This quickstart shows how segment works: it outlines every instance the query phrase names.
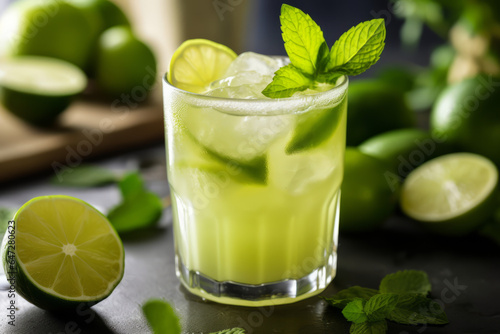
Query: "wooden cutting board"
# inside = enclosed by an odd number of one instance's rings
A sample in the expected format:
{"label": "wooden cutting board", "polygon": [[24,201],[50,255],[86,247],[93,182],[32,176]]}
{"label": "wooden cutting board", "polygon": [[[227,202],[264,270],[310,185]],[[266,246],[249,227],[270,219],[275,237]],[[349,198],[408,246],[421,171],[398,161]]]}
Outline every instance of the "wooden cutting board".
{"label": "wooden cutting board", "polygon": [[29,125],[0,107],[0,182],[10,181],[37,172],[51,170],[55,173],[63,171],[79,165],[90,158],[94,158],[117,151],[121,151],[155,142],[161,142],[164,137],[163,115],[159,88],[157,87],[146,105],[136,106],[132,104],[107,102],[99,101],[88,97],[77,100],[60,117],[57,125],[50,128],[37,128]]}

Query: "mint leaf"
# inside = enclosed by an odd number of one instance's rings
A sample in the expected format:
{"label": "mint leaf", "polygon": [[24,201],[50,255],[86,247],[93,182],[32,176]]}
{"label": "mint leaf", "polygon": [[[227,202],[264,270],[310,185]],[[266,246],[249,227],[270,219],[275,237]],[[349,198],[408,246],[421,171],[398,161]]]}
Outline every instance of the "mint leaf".
{"label": "mint leaf", "polygon": [[353,286],[346,289],[340,291],[331,298],[322,298],[331,304],[330,305],[340,308],[344,308],[348,303],[356,299],[363,299],[367,301],[374,295],[378,294],[378,291],[373,289],[357,286]]}
{"label": "mint leaf", "polygon": [[415,325],[420,324],[435,324],[439,325],[448,323],[447,317],[444,311],[438,303],[429,298],[417,293],[410,293],[406,294],[401,294],[395,307],[387,317],[387,319],[401,324]]}
{"label": "mint leaf", "polygon": [[231,329],[227,329],[222,331],[210,333],[211,334],[244,334],[246,333],[244,329],[240,328],[233,328]]}
{"label": "mint leaf", "polygon": [[388,328],[387,326],[387,322],[384,320],[376,322],[370,322],[358,323],[360,324],[353,323],[350,328],[350,333],[353,334],[382,334],[386,333]]}
{"label": "mint leaf", "polygon": [[334,44],[330,52],[330,58],[327,67],[327,72],[335,72],[353,76],[361,74],[378,61],[385,45],[384,41],[386,36],[385,23],[383,19],[375,19],[358,24],[342,35]]}
{"label": "mint leaf", "polygon": [[66,186],[85,187],[90,187],[99,186],[111,183],[117,182],[118,178],[115,173],[108,169],[96,166],[88,165],[81,165],[81,166],[72,168],[65,172],[52,178],[51,182],[54,184]]}
{"label": "mint leaf", "polygon": [[150,299],[142,306],[142,310],[154,334],[181,334],[181,328],[179,319],[174,310],[169,303],[163,300],[157,299]]}
{"label": "mint leaf", "polygon": [[292,96],[295,92],[302,91],[310,87],[314,84],[314,81],[305,75],[297,68],[293,64],[289,64],[289,65],[282,67],[276,72],[272,82],[262,91],[262,94],[268,97],[273,98],[279,98],[288,97]]}
{"label": "mint leaf", "polygon": [[416,270],[404,270],[385,276],[382,280],[380,284],[379,289],[380,293],[418,293],[423,295],[427,295],[431,290],[431,285],[428,278],[427,274],[425,272]]}
{"label": "mint leaf", "polygon": [[375,322],[384,320],[392,311],[396,307],[399,297],[397,294],[377,294],[370,298],[366,303],[364,307],[364,311],[368,318],[369,322]]}
{"label": "mint leaf", "polygon": [[122,180],[118,184],[122,195],[124,199],[131,199],[144,192],[145,187],[144,182],[141,176],[137,172],[133,172],[124,176]]}
{"label": "mint leaf", "polygon": [[285,43],[285,49],[292,64],[305,74],[314,75],[318,70],[318,55],[321,47],[325,42],[321,29],[310,17],[299,9],[285,4],[282,4],[280,19],[281,24],[282,36]]}
{"label": "mint leaf", "polygon": [[112,209],[108,214],[108,218],[119,234],[133,231],[154,225],[161,217],[163,209],[163,205],[161,199],[155,194],[146,190],[141,176],[137,173],[130,173],[123,178],[119,184],[123,199],[122,202]]}
{"label": "mint leaf", "polygon": [[368,318],[364,310],[364,308],[366,301],[362,299],[354,299],[345,306],[342,312],[342,313],[347,320],[356,323],[360,323],[364,322],[368,320]]}

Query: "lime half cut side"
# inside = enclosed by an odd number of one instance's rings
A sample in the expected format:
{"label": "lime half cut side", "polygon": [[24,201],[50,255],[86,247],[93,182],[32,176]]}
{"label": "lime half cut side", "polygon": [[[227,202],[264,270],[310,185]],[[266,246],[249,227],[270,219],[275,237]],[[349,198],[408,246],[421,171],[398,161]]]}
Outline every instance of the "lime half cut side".
{"label": "lime half cut side", "polygon": [[232,61],[237,57],[236,53],[226,46],[204,39],[193,39],[184,41],[174,53],[170,62],[170,66],[167,79],[173,86],[195,93],[202,93],[206,91],[210,83],[218,79],[222,78]]}
{"label": "lime half cut side", "polygon": [[36,125],[45,125],[50,123],[63,111],[68,107],[74,97],[84,91],[87,85],[87,79],[84,73],[77,67],[67,62],[52,58],[33,56],[21,56],[0,61],[0,100],[5,107],[20,118]]}
{"label": "lime half cut side", "polygon": [[425,227],[434,232],[447,235],[464,235],[474,230],[494,213],[496,188],[498,180],[498,171],[494,164],[486,158],[472,153],[455,153],[439,157],[421,165],[410,174],[403,185],[401,196],[401,208],[406,215],[422,223]]}
{"label": "lime half cut side", "polygon": [[18,210],[15,216],[15,248],[11,247],[9,233],[6,233],[2,247],[5,273],[9,273],[17,269],[16,284],[18,293],[30,302],[41,308],[51,310],[79,308],[82,303],[94,304],[108,297],[123,277],[124,269],[124,250],[120,238],[105,216],[88,204],[78,199],[67,196],[57,195],[37,197],[31,200]]}

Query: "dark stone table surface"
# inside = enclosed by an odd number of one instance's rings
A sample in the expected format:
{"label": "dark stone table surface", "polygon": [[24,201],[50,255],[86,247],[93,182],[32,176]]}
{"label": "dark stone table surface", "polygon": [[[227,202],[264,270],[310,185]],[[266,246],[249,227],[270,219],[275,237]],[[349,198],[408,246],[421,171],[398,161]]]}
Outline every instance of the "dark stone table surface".
{"label": "dark stone table surface", "polygon": [[[248,333],[281,333],[294,334],[349,333],[349,325],[338,310],[330,307],[320,298],[314,297],[291,305],[257,308],[228,306],[205,301],[188,293],[180,284],[175,275],[171,212],[166,209],[159,227],[123,238],[126,253],[124,278],[111,296],[88,311],[72,315],[55,314],[39,309],[17,296],[16,301],[15,326],[8,325],[8,307],[11,300],[3,283],[0,292],[0,333],[150,333],[141,311],[141,305],[150,298],[164,298],[172,304],[181,318],[184,333],[207,333],[237,326],[246,328]],[[389,333],[500,333],[500,247],[489,240],[477,235],[460,238],[445,238],[428,234],[400,214],[396,214],[377,232],[366,234],[340,234],[338,275],[322,295],[329,296],[344,288],[355,285],[377,288],[380,281],[386,274],[405,269],[418,269],[428,272],[432,285],[431,297],[443,305],[450,321],[447,326],[404,326],[389,322]],[[120,196],[116,186],[80,189],[57,186],[48,182],[52,175],[47,174],[0,186],[0,206],[19,207],[33,197],[51,194],[65,194],[78,197],[105,211],[118,202]],[[164,168],[164,145],[158,145],[92,162],[118,171],[141,170],[150,189],[163,196],[169,194]]]}

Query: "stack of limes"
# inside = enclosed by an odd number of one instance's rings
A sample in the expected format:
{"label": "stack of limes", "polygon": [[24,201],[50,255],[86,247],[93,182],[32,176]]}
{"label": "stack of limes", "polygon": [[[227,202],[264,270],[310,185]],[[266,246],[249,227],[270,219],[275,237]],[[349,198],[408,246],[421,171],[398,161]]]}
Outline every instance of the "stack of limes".
{"label": "stack of limes", "polygon": [[[411,128],[390,130],[371,137],[363,142],[356,148],[347,148],[345,167],[345,179],[342,187],[341,212],[341,231],[367,231],[379,227],[394,211],[394,194],[387,190],[398,191],[399,183],[403,183],[398,196],[402,213],[417,221],[429,231],[440,234],[458,236],[465,235],[477,230],[482,225],[493,219],[498,204],[498,167],[500,163],[500,151],[497,144],[500,140],[500,114],[497,109],[500,104],[499,79],[483,75],[448,86],[439,96],[432,110],[430,131]],[[379,166],[363,158],[361,154],[378,160]]]}
{"label": "stack of limes", "polygon": [[[156,81],[156,59],[150,48],[133,33],[129,20],[123,11],[115,4],[109,0],[65,0],[57,1],[35,0],[20,0],[10,5],[0,18],[0,75],[0,101],[6,108],[25,120],[36,125],[50,124],[68,105],[69,98],[79,94],[86,88],[84,72],[95,81],[101,92],[113,98],[119,98],[124,94],[131,94],[134,88],[144,86],[147,77],[146,93]],[[80,84],[71,84],[66,88],[68,82],[77,82]],[[55,74],[49,74],[56,68]],[[56,58],[59,65],[55,65]]]}

